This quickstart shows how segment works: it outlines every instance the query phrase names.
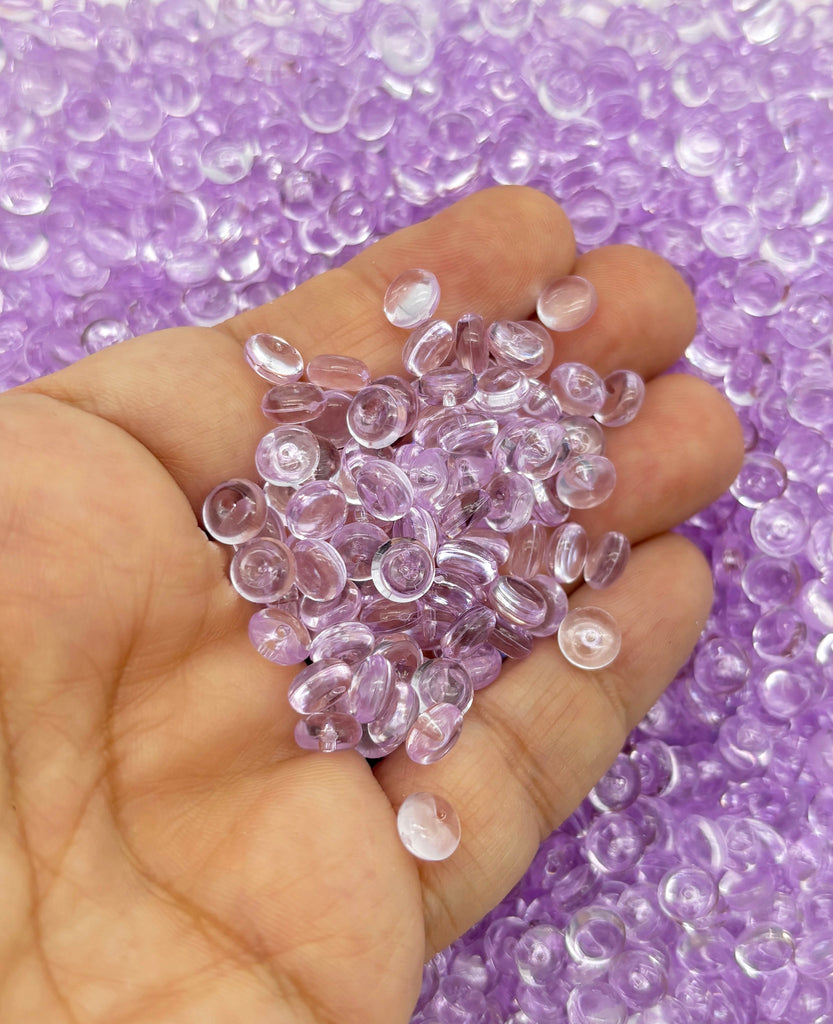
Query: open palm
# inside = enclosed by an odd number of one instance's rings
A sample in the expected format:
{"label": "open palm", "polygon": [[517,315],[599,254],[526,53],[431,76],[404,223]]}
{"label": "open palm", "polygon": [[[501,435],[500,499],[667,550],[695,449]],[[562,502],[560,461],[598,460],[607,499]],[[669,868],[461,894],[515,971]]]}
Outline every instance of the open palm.
{"label": "open palm", "polygon": [[[656,376],[674,362],[694,332],[693,304],[679,276],[658,258],[633,247],[609,247],[576,259],[569,225],[555,203],[525,188],[481,192],[426,222],[380,242],[347,265],[214,329],[181,328],[132,340],[0,398],[0,573],[0,696],[2,743],[0,866],[5,902],[0,950],[0,1020],[16,1022],[198,1022],[389,1024],[407,1021],[418,991],[422,961],[483,916],[522,875],[542,838],[573,809],[615,756],[625,736],[684,662],[703,624],[712,597],[707,567],[698,552],[668,530],[718,495],[737,472],[740,431],[721,397],[693,377]],[[259,329],[287,336],[307,357],[336,350],[364,358],[376,374],[397,371],[402,337],[381,316],[386,282],[411,265],[431,268],[444,286],[440,316],[529,317],[542,285],[573,270],[594,280],[600,309],[588,326],[556,340],[556,359],[581,359],[603,372],[631,366],[651,380],[644,410],[634,423],[609,435],[619,480],[611,501],[581,516],[590,533],[621,528],[635,548],[626,576],[609,591],[571,598],[608,607],[624,629],[622,654],[606,671],[584,674],[567,665],[550,639],[478,696],[455,751],[435,766],[415,766],[399,751],[372,769],[353,751],[326,756],[297,750],[285,691],[294,671],[268,664],[249,645],[245,626],[253,609],[235,595],[225,577],[227,555],[199,529],[198,511],[205,493],[224,478],[252,475],[256,440],[268,427],[258,409],[265,386],[243,363],[241,341]],[[419,864],[398,843],[394,812],[407,793],[426,789],[447,795],[462,817],[463,844],[447,863]]]}

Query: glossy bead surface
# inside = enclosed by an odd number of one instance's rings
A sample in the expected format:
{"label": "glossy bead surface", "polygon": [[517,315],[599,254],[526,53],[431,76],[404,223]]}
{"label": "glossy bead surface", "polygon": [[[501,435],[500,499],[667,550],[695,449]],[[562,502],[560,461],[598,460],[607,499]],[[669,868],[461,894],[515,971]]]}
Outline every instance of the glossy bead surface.
{"label": "glossy bead surface", "polygon": [[473,685],[468,672],[463,662],[444,658],[425,660],[414,672],[411,683],[423,710],[438,704],[448,704],[456,706],[464,714],[471,706],[473,698]]}
{"label": "glossy bead surface", "polygon": [[292,551],[295,558],[295,582],[299,590],[307,597],[315,601],[331,601],[342,592],[347,581],[346,567],[342,558],[332,545],[322,540],[300,539],[293,542]]}
{"label": "glossy bead surface", "polygon": [[316,662],[303,668],[295,677],[289,687],[288,698],[291,708],[302,714],[310,714],[335,709],[349,689],[353,671],[347,664],[333,659],[328,659]]}
{"label": "glossy bead surface", "polygon": [[315,385],[298,380],[278,384],[271,388],[262,399],[261,409],[268,418],[280,423],[304,423],[314,419],[323,411],[326,403],[323,391]]}
{"label": "glossy bead surface", "polygon": [[602,535],[588,550],[583,569],[584,580],[591,588],[600,589],[610,586],[617,581],[625,570],[630,556],[630,543],[625,535],[614,530]]}
{"label": "glossy bead surface", "polygon": [[202,518],[205,529],[213,538],[226,544],[241,544],[255,537],[265,526],[267,515],[267,504],[263,490],[256,484],[247,480],[240,479],[228,481],[217,486],[210,492],[203,503]]}
{"label": "glossy bead surface", "polygon": [[569,584],[575,582],[583,573],[589,548],[589,542],[584,527],[577,523],[569,522],[555,528],[550,538],[547,554],[547,570],[559,584]]}
{"label": "glossy bead surface", "polygon": [[611,372],[604,379],[605,397],[602,406],[593,414],[600,423],[607,427],[619,427],[631,422],[638,414],[644,402],[645,396],[645,385],[643,380],[635,371],[623,369]]}
{"label": "glossy bead surface", "polygon": [[439,760],[449,752],[459,738],[463,723],[463,713],[456,705],[445,703],[438,703],[427,708],[419,714],[409,731],[405,742],[408,758],[420,764],[431,764]]}
{"label": "glossy bead surface", "polygon": [[356,475],[355,482],[359,499],[366,510],[378,519],[390,522],[402,518],[410,509],[413,504],[414,496],[413,486],[405,473],[394,464],[377,459],[365,464]]}
{"label": "glossy bead surface", "polygon": [[429,271],[418,269],[406,270],[393,280],[388,287],[384,297],[384,314],[394,327],[413,328],[431,317],[439,304],[440,288],[437,278]]}
{"label": "glossy bead surface", "polygon": [[316,438],[307,427],[299,425],[279,426],[266,434],[258,444],[255,454],[255,460],[258,471],[265,481],[273,484],[298,486],[314,476],[320,457],[320,450]]}
{"label": "glossy bead surface", "polygon": [[461,834],[459,819],[451,804],[441,796],[429,793],[413,793],[404,800],[397,813],[397,827],[402,844],[417,858],[428,861],[441,861],[451,856],[459,845]]}
{"label": "glossy bead surface", "polygon": [[281,665],[289,665],[301,663],[307,658],[310,644],[309,630],[300,620],[276,607],[267,607],[255,613],[250,619],[248,629],[249,639],[256,650],[269,661]]}
{"label": "glossy bead surface", "polygon": [[551,373],[549,383],[555,397],[564,413],[568,415],[591,416],[601,413],[606,397],[605,384],[601,377],[591,368],[581,363],[569,362],[558,365]]}
{"label": "glossy bead surface", "polygon": [[244,355],[249,365],[258,375],[275,384],[299,380],[304,370],[303,356],[290,343],[277,336],[263,333],[259,333],[248,338],[244,346]]}
{"label": "glossy bead surface", "polygon": [[286,593],[297,579],[297,568],[294,553],[281,541],[258,537],[243,544],[235,551],[229,570],[230,580],[236,591],[247,600],[258,603],[268,604],[277,600]]}
{"label": "glossy bead surface", "polygon": [[315,481],[304,484],[297,489],[287,503],[285,513],[287,526],[294,536],[302,538],[328,539],[343,525],[346,517],[347,507],[346,499],[340,488],[334,484],[326,481]]}
{"label": "glossy bead surface", "polygon": [[346,713],[333,711],[325,711],[311,714],[297,722],[294,732],[294,739],[300,748],[326,753],[355,748],[361,738],[361,725],[354,717]]}
{"label": "glossy bead surface", "polygon": [[307,381],[326,391],[331,390],[354,393],[370,384],[371,377],[369,368],[363,361],[353,357],[338,355],[319,355],[310,360],[306,368]]}
{"label": "glossy bead surface", "polygon": [[570,459],[558,475],[556,483],[557,497],[571,508],[580,509],[595,507],[605,501],[613,492],[616,482],[616,473],[613,463],[603,455],[589,455]]}
{"label": "glossy bead surface", "polygon": [[401,393],[383,385],[371,384],[358,391],[351,402],[347,414],[347,424],[351,434],[357,442],[367,448],[376,449],[384,448],[398,440],[404,434],[408,421],[409,407]]}
{"label": "glossy bead surface", "polygon": [[587,669],[602,669],[613,661],[619,652],[621,644],[621,634],[615,621],[609,613],[602,609],[593,607],[571,609],[566,615],[558,628],[558,643],[562,653],[569,662],[577,667]]}
{"label": "glossy bead surface", "polygon": [[596,290],[590,281],[579,276],[572,275],[558,279],[543,290],[537,301],[537,314],[540,321],[551,330],[562,332],[576,330],[587,322],[596,310],[597,302]]}
{"label": "glossy bead surface", "polygon": [[417,599],[427,592],[434,580],[435,570],[433,558],[430,551],[418,541],[400,537],[388,540],[378,548],[373,557],[371,565],[371,578],[380,594],[390,600],[397,602],[409,602]]}
{"label": "glossy bead surface", "polygon": [[416,377],[442,366],[447,360],[454,346],[455,334],[450,324],[442,320],[429,320],[416,328],[409,336],[403,348],[402,360],[406,371]]}

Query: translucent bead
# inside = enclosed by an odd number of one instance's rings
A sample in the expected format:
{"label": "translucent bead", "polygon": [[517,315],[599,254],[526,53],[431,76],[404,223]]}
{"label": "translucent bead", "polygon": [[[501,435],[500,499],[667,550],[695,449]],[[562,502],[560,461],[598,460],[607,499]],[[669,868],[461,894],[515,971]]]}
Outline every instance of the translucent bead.
{"label": "translucent bead", "polygon": [[577,910],[570,920],[565,933],[565,940],[568,953],[577,964],[598,967],[607,964],[625,948],[625,927],[621,919],[614,911],[598,906],[591,906]]}
{"label": "translucent bead", "polygon": [[249,365],[258,375],[275,384],[299,380],[304,370],[303,356],[291,344],[280,337],[263,333],[259,333],[248,338],[244,345],[244,355]]}
{"label": "translucent bead", "polygon": [[594,820],[589,829],[585,843],[588,859],[595,869],[603,873],[616,875],[634,868],[646,850],[646,837],[645,830],[635,818],[622,813],[612,812],[601,815]]}
{"label": "translucent bead", "polygon": [[641,376],[632,370],[616,370],[604,377],[605,397],[603,405],[593,416],[606,427],[619,427],[631,422],[641,409],[645,398],[645,385]]}
{"label": "translucent bead", "polygon": [[591,607],[573,609],[567,613],[558,630],[558,643],[563,655],[569,662],[577,667],[587,669],[600,669],[610,664],[618,654],[621,646],[621,633],[612,616],[603,609]]}
{"label": "translucent bead", "polygon": [[668,980],[664,957],[657,952],[641,949],[629,949],[616,956],[611,963],[608,976],[611,986],[624,1001],[631,1010],[641,1010],[655,1005],[667,992]]}
{"label": "translucent bead", "polygon": [[349,714],[333,711],[326,711],[311,714],[297,723],[294,732],[295,741],[299,747],[326,753],[355,748],[361,739],[361,726],[355,718]]}
{"label": "translucent bead", "polygon": [[453,484],[450,475],[447,453],[438,448],[426,448],[413,455],[405,469],[419,498],[425,503],[433,505],[441,504],[449,497]]}
{"label": "translucent bead", "polygon": [[328,601],[317,601],[307,597],[302,598],[299,611],[300,619],[310,630],[317,631],[322,630],[338,622],[353,621],[358,614],[361,606],[361,598],[357,588],[353,582],[348,582],[340,593]]}
{"label": "translucent bead", "polygon": [[568,600],[565,590],[554,577],[543,575],[537,575],[528,580],[536,588],[545,602],[545,611],[543,619],[538,625],[525,627],[530,634],[535,637],[551,636],[556,633],[568,610]]}
{"label": "translucent bead", "polygon": [[276,607],[267,607],[256,612],[249,621],[248,634],[251,642],[259,654],[276,664],[283,665],[299,664],[307,659],[310,641],[310,636],[307,627],[295,617]]}
{"label": "translucent bead", "polygon": [[709,915],[717,901],[717,887],[713,878],[703,869],[695,867],[683,867],[674,870],[665,875],[660,883],[658,891],[660,906],[667,915],[676,921],[691,924],[701,921]]}
{"label": "translucent bead", "polygon": [[540,569],[543,562],[548,536],[547,531],[539,524],[531,522],[524,527],[514,532],[510,539],[510,554],[504,566],[506,572],[524,578],[528,578],[536,574]]}
{"label": "translucent bead", "polygon": [[416,328],[410,335],[404,344],[402,358],[403,364],[408,373],[418,377],[441,366],[446,362],[454,347],[454,331],[449,323],[443,320],[429,320]]}
{"label": "translucent bead", "polygon": [[397,814],[397,828],[402,843],[411,854],[419,859],[429,861],[441,861],[451,856],[459,845],[461,834],[459,819],[451,804],[441,796],[429,793],[415,793],[409,795],[403,802]]}
{"label": "translucent bead", "polygon": [[497,364],[520,371],[530,377],[537,377],[547,369],[552,361],[554,349],[553,341],[547,330],[533,321],[496,321],[489,326],[488,334],[490,351]]}
{"label": "translucent bead", "polygon": [[358,496],[364,508],[375,518],[386,521],[393,521],[401,518],[412,508],[414,497],[413,486],[404,472],[395,465],[380,459],[374,459],[365,463],[356,475],[355,480]]}
{"label": "translucent bead", "polygon": [[585,324],[595,312],[597,304],[596,290],[590,281],[578,276],[571,275],[561,278],[545,288],[540,295],[537,302],[537,317],[548,329],[560,332],[565,332],[577,329]]}
{"label": "translucent bead", "polygon": [[473,587],[483,586],[494,580],[498,574],[498,564],[492,552],[475,540],[461,538],[443,543],[437,548],[436,561],[438,570],[447,573],[453,573],[456,577],[466,579]]}
{"label": "translucent bead", "polygon": [[341,489],[328,481],[314,481],[305,484],[297,489],[287,503],[285,511],[286,525],[294,536],[301,538],[326,539],[332,536],[345,521],[347,508],[347,502]]}
{"label": "translucent bead", "polygon": [[508,658],[521,659],[528,657],[532,653],[533,639],[530,633],[520,627],[498,619],[486,638],[487,642]]}
{"label": "translucent bead", "polygon": [[588,550],[583,570],[585,582],[594,589],[600,589],[610,586],[617,581],[626,568],[630,554],[630,543],[624,534],[614,531],[603,534]]}
{"label": "translucent bead", "polygon": [[492,415],[510,412],[520,409],[526,400],[530,389],[529,378],[518,371],[507,367],[490,367],[477,377],[477,387],[473,403],[480,409]]}
{"label": "translucent bead", "polygon": [[371,380],[370,370],[363,361],[353,357],[329,354],[316,356],[309,361],[306,368],[306,376],[308,381],[326,391],[332,390],[353,393],[357,392],[369,385]]}
{"label": "translucent bead", "polygon": [[499,617],[507,622],[527,629],[539,626],[543,623],[547,610],[547,602],[537,587],[520,577],[509,575],[497,577],[489,589],[489,603]]}
{"label": "translucent bead", "polygon": [[564,939],[560,930],[549,924],[539,924],[531,927],[520,937],[514,951],[514,957],[518,973],[524,984],[532,986],[544,985],[563,968],[566,957]]}
{"label": "translucent bead", "polygon": [[489,364],[489,348],[485,322],[479,314],[469,313],[460,317],[456,323],[454,347],[457,362],[463,367],[479,377],[487,368]]}
{"label": "translucent bead", "polygon": [[584,569],[589,548],[588,538],[583,526],[572,521],[556,527],[551,536],[546,555],[548,569],[555,580],[562,584],[570,584],[579,579]]}
{"label": "translucent bead", "polygon": [[387,319],[394,327],[413,328],[431,317],[439,304],[440,288],[436,277],[429,270],[413,269],[402,273],[389,285],[384,298],[384,312]]}
{"label": "translucent bead", "polygon": [[511,532],[529,523],[535,504],[535,493],[532,482],[529,478],[519,473],[507,472],[495,475],[485,489],[492,503],[486,521],[493,529],[503,532]]}
{"label": "translucent bead", "polygon": [[753,646],[757,654],[763,658],[774,661],[795,659],[804,649],[808,636],[807,624],[795,608],[780,606],[765,612],[758,620],[753,629]]}
{"label": "translucent bead", "polygon": [[401,537],[417,541],[428,549],[433,558],[436,554],[438,543],[438,534],[436,521],[429,511],[415,504],[404,516],[393,523],[391,532],[393,537]]}
{"label": "translucent bead", "polygon": [[420,542],[399,537],[390,539],[378,548],[373,557],[371,567],[371,577],[379,593],[391,601],[400,602],[409,602],[417,599],[427,592],[433,582],[435,570],[431,552]]}
{"label": "translucent bead", "polygon": [[771,499],[779,498],[783,493],[787,484],[787,473],[782,463],[773,456],[758,452],[751,452],[746,455],[742,468],[730,488],[731,492],[738,501],[747,508],[759,508]]}
{"label": "translucent bead", "polygon": [[373,558],[377,550],[389,540],[388,536],[381,528],[371,523],[356,522],[346,524],[335,532],[330,541],[332,545],[342,558],[345,564],[348,579],[358,581],[371,579],[371,567]]}
{"label": "translucent bead", "polygon": [[440,703],[427,708],[420,713],[408,733],[405,743],[407,755],[413,761],[420,764],[430,764],[439,760],[449,752],[459,738],[463,722],[463,714],[459,708],[452,704]]}
{"label": "translucent bead", "polygon": [[339,710],[336,706],[343,703],[343,699],[349,688],[353,674],[350,666],[334,659],[327,659],[318,661],[302,669],[294,678],[288,689],[288,698],[290,706],[300,714],[310,714],[330,710]]}
{"label": "translucent bead", "polygon": [[353,714],[360,723],[367,724],[375,720],[383,711],[394,694],[394,670],[392,665],[382,654],[372,653],[353,666],[353,678],[345,700],[346,707],[349,713]]}
{"label": "translucent bead", "polygon": [[261,408],[265,416],[281,424],[305,423],[316,418],[325,408],[326,400],[321,389],[314,385],[303,381],[297,380],[276,385],[267,392],[261,403]]}
{"label": "translucent bead", "polygon": [[293,552],[282,542],[268,538],[258,537],[238,547],[232,559],[229,572],[231,582],[235,590],[245,599],[257,603],[270,604],[286,594],[296,580],[296,566]]}
{"label": "translucent bead", "polygon": [[613,764],[595,786],[589,795],[590,802],[598,809],[605,811],[620,811],[632,804],[640,794],[641,785],[638,769],[628,756],[622,753],[618,755]]}
{"label": "translucent bead", "polygon": [[757,924],[747,928],[738,936],[734,951],[736,960],[741,968],[749,977],[756,978],[779,970],[792,960],[795,952],[795,943],[791,934],[784,929],[770,924]]}
{"label": "translucent bead", "polygon": [[299,425],[288,425],[277,427],[265,435],[258,444],[255,454],[255,462],[259,473],[264,480],[272,484],[297,486],[312,479],[317,468],[320,456],[320,451],[317,439],[307,427]]}
{"label": "translucent bead", "polygon": [[569,459],[555,481],[558,498],[571,508],[584,509],[598,506],[610,496],[616,484],[616,473],[613,463],[603,455],[589,455]]}
{"label": "translucent bead", "polygon": [[324,391],[325,405],[322,411],[311,420],[306,421],[307,428],[317,435],[328,439],[338,448],[343,448],[352,438],[347,425],[347,411],[352,400],[350,395],[343,391],[333,390]]}
{"label": "translucent bead", "polygon": [[592,454],[600,455],[604,453],[605,447],[605,441],[604,430],[595,419],[581,416],[569,416],[562,419],[560,423],[564,430],[572,455],[580,457]]}
{"label": "translucent bead", "polygon": [[331,625],[321,630],[310,643],[309,658],[314,662],[325,660],[339,660],[350,666],[354,666],[369,656],[375,646],[375,637],[372,631],[364,624],[354,621],[348,621]]}
{"label": "translucent bead", "polygon": [[419,699],[421,710],[440,704],[455,705],[463,714],[471,707],[473,696],[472,681],[466,668],[462,662],[445,658],[437,658],[424,661],[413,673],[411,684]]}
{"label": "translucent bead", "polygon": [[266,522],[268,508],[264,493],[258,485],[248,480],[239,479],[225,482],[214,488],[205,499],[202,510],[202,518],[205,529],[215,539],[226,544],[237,545],[253,538],[262,530]]}
{"label": "translucent bead", "polygon": [[605,383],[595,370],[581,363],[570,362],[557,365],[550,375],[549,384],[557,401],[565,414],[589,417],[599,413],[604,405],[606,397]]}
{"label": "translucent bead", "polygon": [[456,495],[451,500],[440,512],[439,525],[442,532],[449,538],[455,538],[484,519],[488,514],[492,503],[486,491],[472,489]]}
{"label": "translucent bead", "polygon": [[383,385],[374,384],[363,388],[357,392],[350,405],[347,415],[347,424],[352,436],[359,444],[371,449],[380,449],[392,444],[403,436],[408,422],[409,404],[402,394]]}
{"label": "translucent bead", "polygon": [[395,676],[398,681],[409,682],[416,668],[421,664],[424,659],[423,653],[412,637],[404,634],[390,634],[379,639],[375,652],[382,654],[390,661],[394,668]]}
{"label": "translucent bead", "polygon": [[423,373],[418,382],[418,393],[428,405],[441,405],[445,407],[451,407],[464,404],[474,395],[478,382],[473,373],[461,367],[442,367]]}
{"label": "translucent bead", "polygon": [[809,527],[806,519],[800,507],[786,498],[770,499],[756,509],[750,526],[752,537],[759,549],[766,554],[776,557],[792,556],[800,552],[808,539]]}
{"label": "translucent bead", "polygon": [[519,419],[501,429],[495,441],[493,452],[497,468],[518,472],[534,480],[542,480],[553,476],[565,463],[571,453],[563,429],[559,423]]}
{"label": "translucent bead", "polygon": [[465,664],[471,680],[474,691],[482,689],[494,682],[498,677],[502,668],[503,660],[499,651],[489,643],[483,643],[466,651]]}
{"label": "translucent bead", "polygon": [[336,550],[327,541],[301,539],[294,541],[292,549],[295,559],[296,578],[295,583],[304,595],[316,601],[331,601],[342,592],[347,581],[346,567],[343,560]]}
{"label": "translucent bead", "polygon": [[419,713],[419,704],[409,680],[396,679],[390,699],[376,718],[366,725],[367,738],[376,748],[389,752],[399,747],[405,740]]}

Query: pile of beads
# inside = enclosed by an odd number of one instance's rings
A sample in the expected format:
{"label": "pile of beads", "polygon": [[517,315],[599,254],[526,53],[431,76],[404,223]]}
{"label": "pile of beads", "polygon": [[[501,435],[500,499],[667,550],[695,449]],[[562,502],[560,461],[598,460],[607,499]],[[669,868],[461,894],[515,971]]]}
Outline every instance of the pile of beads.
{"label": "pile of beads", "polygon": [[[567,609],[566,586],[582,580],[595,589],[611,585],[624,571],[630,551],[625,535],[610,531],[591,544],[582,525],[568,519],[572,510],[597,506],[613,492],[616,472],[604,453],[604,425],[620,426],[637,415],[645,384],[633,371],[620,370],[603,379],[583,363],[561,363],[542,381],[553,359],[551,334],[537,321],[486,321],[472,312],[452,324],[433,317],[441,295],[436,277],[423,269],[400,274],[386,292],[384,310],[390,323],[411,330],[403,348],[403,366],[416,380],[394,375],[372,381],[366,364],[347,356],[316,356],[305,368],[300,353],[281,337],[257,333],[246,341],[245,356],[254,370],[273,385],[263,398],[262,411],[277,424],[260,441],[254,458],[262,481],[227,480],[206,496],[203,523],[213,539],[235,546],[229,573],[238,594],[264,607],[252,615],[248,632],[258,653],[281,666],[306,662],[289,687],[289,703],[301,716],[294,733],[300,747],[328,752],[355,747],[364,757],[382,758],[403,744],[410,759],[423,764],[436,762],[455,745],[475,692],[496,680],[504,659],[528,656],[535,638],[556,635],[564,656],[578,668],[599,669],[613,661],[621,639],[613,618],[601,608]],[[590,319],[596,304],[594,286],[580,277],[557,280],[539,297],[538,314],[554,330],[572,330]]]}

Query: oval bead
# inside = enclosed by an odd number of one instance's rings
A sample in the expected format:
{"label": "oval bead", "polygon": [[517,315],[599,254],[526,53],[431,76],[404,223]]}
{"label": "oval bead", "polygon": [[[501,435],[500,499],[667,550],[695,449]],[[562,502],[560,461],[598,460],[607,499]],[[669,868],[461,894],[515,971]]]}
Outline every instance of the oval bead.
{"label": "oval bead", "polygon": [[407,735],[405,743],[406,751],[409,758],[419,764],[429,764],[434,763],[446,755],[458,740],[463,725],[463,712],[453,704],[439,703],[426,709],[419,714]]}

